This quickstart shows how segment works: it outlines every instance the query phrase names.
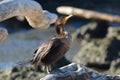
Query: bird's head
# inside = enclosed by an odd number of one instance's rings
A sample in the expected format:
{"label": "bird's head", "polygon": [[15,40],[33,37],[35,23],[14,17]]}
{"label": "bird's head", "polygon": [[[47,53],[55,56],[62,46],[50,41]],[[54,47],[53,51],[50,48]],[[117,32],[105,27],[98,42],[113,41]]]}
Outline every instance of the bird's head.
{"label": "bird's head", "polygon": [[71,15],[67,16],[62,16],[57,19],[55,23],[56,32],[59,34],[62,34],[64,31],[64,25],[68,20],[69,19],[73,16]]}
{"label": "bird's head", "polygon": [[62,16],[57,19],[55,24],[58,25],[64,24],[63,25],[74,15],[70,15],[68,16]]}

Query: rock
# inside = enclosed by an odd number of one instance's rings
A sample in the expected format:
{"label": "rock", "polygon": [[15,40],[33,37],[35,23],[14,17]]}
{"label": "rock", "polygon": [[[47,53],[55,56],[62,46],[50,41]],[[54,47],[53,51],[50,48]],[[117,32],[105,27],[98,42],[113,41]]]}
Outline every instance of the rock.
{"label": "rock", "polygon": [[75,31],[75,34],[76,38],[81,39],[86,38],[84,39],[97,38],[102,38],[106,37],[107,33],[108,33],[108,29],[109,25],[108,26],[107,22],[103,21],[98,21],[100,22],[93,22],[83,26],[79,29],[78,29],[76,33]]}
{"label": "rock", "polygon": [[109,27],[108,30],[107,38],[110,38],[115,37],[119,39],[120,39],[120,27]]}
{"label": "rock", "polygon": [[[115,61],[119,59],[120,47],[120,40],[116,38],[108,39],[110,38],[103,38],[105,39],[102,39],[98,40],[100,39],[95,40],[91,40],[90,42],[83,43],[85,44],[83,45],[78,53],[78,54],[75,55],[73,59],[73,61],[81,64],[87,65],[88,67],[92,67],[98,69],[96,70],[100,69],[100,71],[108,70],[113,69],[109,67],[113,67],[113,65],[111,65],[112,60],[113,61],[117,62]],[[110,71],[112,72],[109,72],[109,74],[113,74],[113,73],[115,74],[119,74],[114,72]],[[120,70],[114,66],[114,68],[116,71],[117,69]],[[116,65],[120,65],[119,63],[116,63]],[[119,67],[120,69],[120,66]]]}
{"label": "rock", "polygon": [[12,68],[11,71],[12,73],[17,72],[19,72],[18,68],[16,67]]}
{"label": "rock", "polygon": [[79,64],[73,63],[72,63],[68,65],[60,68],[51,72],[51,73],[44,77],[39,80],[120,80],[120,76],[118,75],[119,76],[114,76],[102,74],[96,71],[91,69]]}
{"label": "rock", "polygon": [[86,40],[81,41],[82,46],[77,54],[74,56],[73,61],[78,63],[86,65],[88,62],[101,62],[101,63],[105,62],[105,59],[107,55],[106,51],[107,53],[107,49],[110,44],[111,40],[109,39],[98,39],[96,40],[92,40],[88,42],[84,41]]}
{"label": "rock", "polygon": [[119,58],[117,59],[112,61],[111,64],[110,69],[104,72],[103,73],[111,75],[120,75],[120,59]]}
{"label": "rock", "polygon": [[6,39],[8,35],[8,31],[4,28],[0,28],[0,42],[5,40]]}
{"label": "rock", "polygon": [[[120,52],[120,28],[118,27],[110,27],[109,26],[108,31],[106,35],[106,37],[102,38],[89,38],[89,40],[84,38],[81,38],[80,42],[81,46],[81,47],[78,53],[74,56],[73,61],[77,63],[83,64],[87,66],[95,69],[100,71],[104,73],[113,74],[120,74],[119,70],[120,66],[119,54]],[[92,23],[91,26],[95,26],[95,24],[93,25]],[[78,39],[77,36],[76,39]],[[116,64],[117,66],[117,67],[115,66]],[[88,26],[83,26],[86,27]],[[75,40],[75,35],[74,38]],[[117,60],[118,62],[115,61]],[[78,33],[77,31],[76,33]],[[114,62],[114,66],[113,64]],[[81,32],[82,34],[82,31]]]}
{"label": "rock", "polygon": [[3,80],[37,80],[43,77],[44,75],[45,77],[45,73],[36,71],[35,67],[34,66],[24,67],[26,66],[22,67],[11,67],[4,70],[0,70],[0,75],[1,73],[0,78],[0,80],[2,79]]}

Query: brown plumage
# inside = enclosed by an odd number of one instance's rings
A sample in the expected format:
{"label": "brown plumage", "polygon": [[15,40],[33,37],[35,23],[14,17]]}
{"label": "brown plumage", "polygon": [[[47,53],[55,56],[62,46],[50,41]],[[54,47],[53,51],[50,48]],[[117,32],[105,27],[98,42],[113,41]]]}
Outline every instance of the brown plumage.
{"label": "brown plumage", "polygon": [[45,66],[45,69],[44,69],[48,74],[49,72],[49,66],[57,61],[64,56],[64,55],[69,49],[71,41],[71,37],[70,32],[69,34],[66,30],[65,32],[64,25],[71,16],[72,15],[65,17],[59,17],[55,23],[55,27],[57,34],[57,35],[50,40],[42,44],[34,53],[33,59],[31,60],[31,64],[36,65],[41,65]]}

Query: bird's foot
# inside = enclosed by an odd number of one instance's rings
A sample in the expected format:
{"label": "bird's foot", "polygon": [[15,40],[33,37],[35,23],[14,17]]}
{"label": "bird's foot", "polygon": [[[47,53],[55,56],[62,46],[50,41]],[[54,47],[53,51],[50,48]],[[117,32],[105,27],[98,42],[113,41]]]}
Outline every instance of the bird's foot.
{"label": "bird's foot", "polygon": [[44,73],[50,74],[51,72],[51,66],[45,66],[44,71],[46,72]]}

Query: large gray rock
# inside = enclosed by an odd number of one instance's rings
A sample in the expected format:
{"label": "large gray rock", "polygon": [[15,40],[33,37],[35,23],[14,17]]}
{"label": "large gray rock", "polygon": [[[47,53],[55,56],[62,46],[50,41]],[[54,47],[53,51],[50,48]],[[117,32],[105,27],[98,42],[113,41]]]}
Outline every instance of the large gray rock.
{"label": "large gray rock", "polygon": [[91,69],[79,64],[73,63],[72,63],[68,65],[58,69],[51,72],[51,74],[49,74],[46,76],[40,79],[41,80],[120,80],[120,76],[118,75],[119,76],[114,76],[102,74],[96,71]]}

